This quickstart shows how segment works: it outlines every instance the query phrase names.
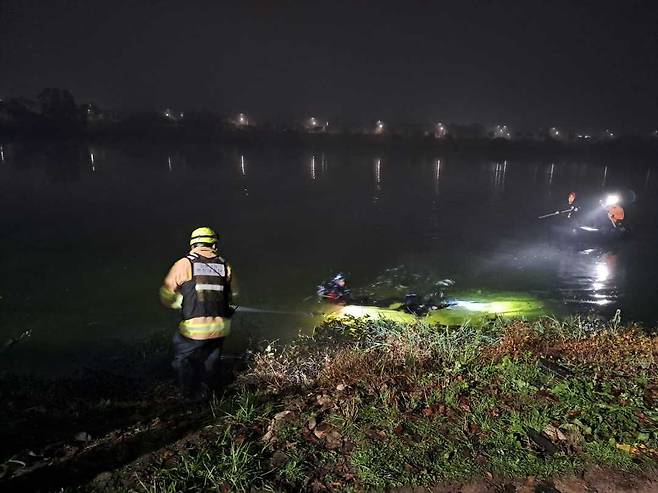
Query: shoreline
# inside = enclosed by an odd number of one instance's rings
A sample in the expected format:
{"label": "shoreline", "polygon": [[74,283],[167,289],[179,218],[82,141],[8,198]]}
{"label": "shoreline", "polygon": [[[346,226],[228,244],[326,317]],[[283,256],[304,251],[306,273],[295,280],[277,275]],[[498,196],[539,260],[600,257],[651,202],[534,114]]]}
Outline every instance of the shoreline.
{"label": "shoreline", "polygon": [[[436,488],[471,484],[476,492],[509,484],[520,490],[526,484],[540,485],[594,481],[599,470],[617,481],[655,485],[658,456],[658,336],[645,333],[637,325],[572,318],[561,321],[545,317],[534,322],[493,320],[477,327],[466,324],[452,329],[424,324],[348,318],[327,319],[312,336],[301,336],[291,346],[268,348],[255,352],[250,360],[225,370],[236,376],[222,396],[205,405],[187,407],[175,399],[173,384],[152,368],[151,377],[126,398],[107,399],[112,380],[108,375],[87,407],[89,423],[94,423],[94,399],[114,418],[87,435],[58,439],[4,457],[2,489],[81,487],[83,491],[178,491],[203,487],[236,490],[264,489],[313,491],[374,490],[421,487]],[[44,416],[59,406],[70,411],[70,402],[41,398]],[[119,395],[126,389],[114,379]],[[119,420],[118,409],[131,410]]]}

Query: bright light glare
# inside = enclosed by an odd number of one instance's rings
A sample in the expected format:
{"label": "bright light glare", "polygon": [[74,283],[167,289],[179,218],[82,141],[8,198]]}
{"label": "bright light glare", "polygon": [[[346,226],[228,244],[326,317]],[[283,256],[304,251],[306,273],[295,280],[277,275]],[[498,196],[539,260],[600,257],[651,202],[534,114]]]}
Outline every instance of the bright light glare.
{"label": "bright light glare", "polygon": [[616,205],[620,201],[620,197],[616,194],[612,194],[607,196],[605,201],[603,205],[608,206]]}
{"label": "bright light glare", "polygon": [[368,312],[366,308],[361,306],[352,305],[348,305],[341,309],[341,315],[347,315],[355,317],[361,317],[366,316]]}
{"label": "bright light glare", "polygon": [[475,302],[470,301],[456,300],[455,306],[466,309],[470,311],[486,311],[489,307],[489,303]]}
{"label": "bright light glare", "polygon": [[490,305],[490,309],[489,311],[493,313],[503,313],[507,311],[509,311],[508,308],[507,304],[504,302],[492,302]]}
{"label": "bright light glare", "polygon": [[605,263],[597,263],[595,269],[595,276],[597,281],[602,282],[606,281],[610,276],[610,271],[608,267]]}
{"label": "bright light glare", "polygon": [[484,312],[498,314],[515,311],[515,306],[513,303],[506,301],[478,302],[459,300],[457,300],[454,306],[475,312]]}

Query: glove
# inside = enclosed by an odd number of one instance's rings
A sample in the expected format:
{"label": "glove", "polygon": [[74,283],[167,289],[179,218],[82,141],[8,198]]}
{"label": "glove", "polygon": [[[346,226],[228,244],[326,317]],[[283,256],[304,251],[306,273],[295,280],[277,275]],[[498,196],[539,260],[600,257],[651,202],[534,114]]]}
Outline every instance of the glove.
{"label": "glove", "polygon": [[166,288],[167,287],[162,286],[159,293],[162,304],[169,308],[176,309],[181,309],[182,305],[182,300],[183,298],[181,294],[173,292]]}

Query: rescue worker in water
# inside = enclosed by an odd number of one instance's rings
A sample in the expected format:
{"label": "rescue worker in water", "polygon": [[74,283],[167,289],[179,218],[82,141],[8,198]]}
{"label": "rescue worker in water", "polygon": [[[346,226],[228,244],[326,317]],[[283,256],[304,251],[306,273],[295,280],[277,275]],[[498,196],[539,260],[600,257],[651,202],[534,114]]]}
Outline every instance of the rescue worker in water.
{"label": "rescue worker in water", "polygon": [[318,287],[316,292],[319,297],[329,303],[334,304],[340,304],[344,305],[349,303],[351,298],[351,293],[347,285],[347,279],[342,273],[338,273],[333,278],[319,286]]}
{"label": "rescue worker in water", "polygon": [[611,222],[614,228],[623,229],[623,225],[625,217],[625,212],[622,206],[616,203],[609,206],[607,211],[608,215],[608,218]]}
{"label": "rescue worker in water", "polygon": [[216,388],[222,348],[224,339],[230,332],[230,319],[233,311],[230,306],[233,294],[231,288],[232,274],[230,265],[217,252],[218,235],[209,227],[200,227],[192,232],[190,240],[191,252],[173,265],[165,278],[160,291],[161,301],[168,307],[181,310],[182,319],[173,340],[174,352],[173,366],[176,371],[183,396],[187,399],[202,400],[209,397],[210,392]]}
{"label": "rescue worker in water", "polygon": [[572,191],[568,195],[568,208],[565,212],[567,213],[567,218],[570,219],[575,218],[579,211],[579,207],[576,201],[576,193]]}

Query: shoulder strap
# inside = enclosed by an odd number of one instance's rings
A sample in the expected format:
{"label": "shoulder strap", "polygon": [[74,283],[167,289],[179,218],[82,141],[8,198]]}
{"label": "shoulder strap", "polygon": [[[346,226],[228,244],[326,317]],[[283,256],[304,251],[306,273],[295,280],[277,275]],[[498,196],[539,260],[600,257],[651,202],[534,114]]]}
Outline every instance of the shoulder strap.
{"label": "shoulder strap", "polygon": [[192,277],[194,276],[194,261],[197,259],[198,255],[196,254],[190,253],[192,254],[188,254],[185,258],[190,262],[190,265]]}

